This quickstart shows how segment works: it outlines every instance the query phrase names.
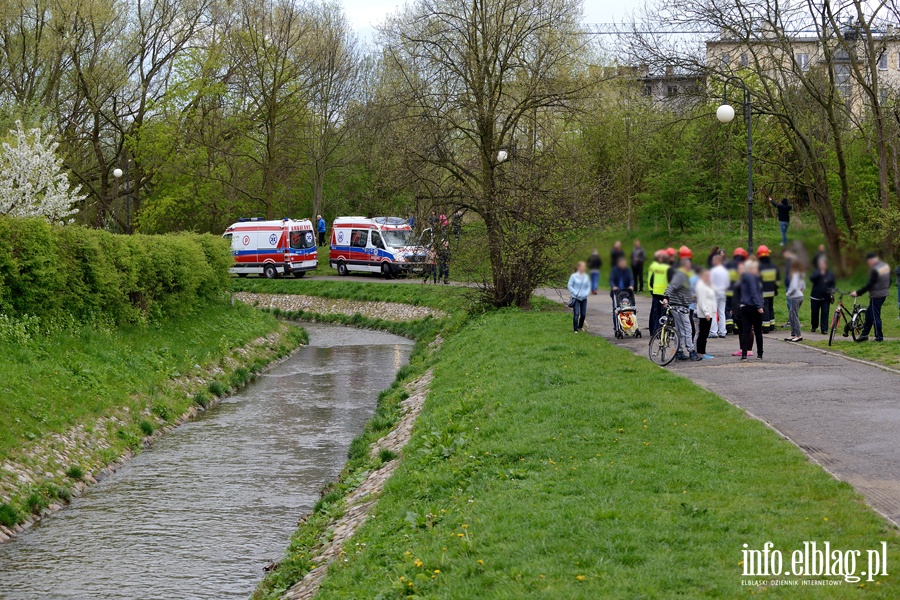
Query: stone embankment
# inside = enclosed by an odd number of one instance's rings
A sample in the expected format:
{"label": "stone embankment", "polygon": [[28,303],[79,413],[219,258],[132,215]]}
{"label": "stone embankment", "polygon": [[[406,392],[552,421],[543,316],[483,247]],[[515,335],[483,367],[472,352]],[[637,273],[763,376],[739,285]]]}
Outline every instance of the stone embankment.
{"label": "stone embankment", "polygon": [[261,308],[278,309],[285,312],[304,311],[327,315],[335,314],[354,315],[358,314],[365,317],[400,322],[420,320],[428,317],[441,318],[448,316],[443,311],[427,307],[393,302],[376,302],[329,298],[303,295],[254,293],[248,292],[239,292],[234,295],[235,298],[247,304]]}

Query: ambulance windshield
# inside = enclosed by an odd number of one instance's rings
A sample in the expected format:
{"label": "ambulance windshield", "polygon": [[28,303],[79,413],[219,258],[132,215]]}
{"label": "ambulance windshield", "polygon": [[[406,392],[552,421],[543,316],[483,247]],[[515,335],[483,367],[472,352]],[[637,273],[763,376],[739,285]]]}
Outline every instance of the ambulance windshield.
{"label": "ambulance windshield", "polygon": [[408,246],[412,244],[412,230],[382,230],[382,235],[387,246],[395,248]]}

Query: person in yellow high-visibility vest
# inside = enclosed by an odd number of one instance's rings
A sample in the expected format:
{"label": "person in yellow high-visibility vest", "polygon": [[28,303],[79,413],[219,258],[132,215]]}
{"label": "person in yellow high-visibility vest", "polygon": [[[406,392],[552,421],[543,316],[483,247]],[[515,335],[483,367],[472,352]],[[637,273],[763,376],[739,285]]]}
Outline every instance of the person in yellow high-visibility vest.
{"label": "person in yellow high-visibility vest", "polygon": [[662,306],[665,290],[669,282],[669,278],[668,274],[671,266],[668,260],[668,256],[664,250],[660,250],[654,253],[654,259],[649,268],[648,273],[648,283],[652,296],[652,301],[649,320],[649,327],[651,335],[655,333],[660,327],[659,320],[662,316],[663,312]]}
{"label": "person in yellow high-visibility vest", "polygon": [[764,309],[762,323],[762,330],[765,334],[775,329],[774,306],[774,298],[778,293],[779,269],[771,262],[770,251],[766,245],[760,245],[757,249],[757,255],[759,258],[759,271],[762,282],[762,292],[764,304]]}

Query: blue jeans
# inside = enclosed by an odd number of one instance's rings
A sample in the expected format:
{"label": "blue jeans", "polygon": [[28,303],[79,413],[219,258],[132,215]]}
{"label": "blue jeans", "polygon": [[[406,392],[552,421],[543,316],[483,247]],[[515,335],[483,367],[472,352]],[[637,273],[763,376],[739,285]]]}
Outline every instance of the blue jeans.
{"label": "blue jeans", "polygon": [[599,287],[600,270],[590,270],[591,292],[596,292]]}
{"label": "blue jeans", "polygon": [[779,221],[779,224],[782,237],[782,246],[787,245],[787,231],[789,226],[789,222]]}
{"label": "blue jeans", "polygon": [[575,299],[573,310],[573,323],[574,331],[579,331],[584,325],[586,316],[587,300],[586,298],[584,299]]}
{"label": "blue jeans", "polygon": [[866,311],[866,317],[862,335],[867,336],[874,325],[874,332],[876,340],[883,340],[883,335],[881,311],[886,298],[870,298],[870,303]]}

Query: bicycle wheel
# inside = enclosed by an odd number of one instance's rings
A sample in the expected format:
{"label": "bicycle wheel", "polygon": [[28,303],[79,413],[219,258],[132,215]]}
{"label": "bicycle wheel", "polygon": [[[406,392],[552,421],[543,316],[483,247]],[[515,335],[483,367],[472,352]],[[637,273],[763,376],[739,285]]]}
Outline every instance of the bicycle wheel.
{"label": "bicycle wheel", "polygon": [[865,321],[865,310],[854,312],[850,322],[850,330],[853,340],[856,341],[862,334]]}
{"label": "bicycle wheel", "polygon": [[674,359],[678,349],[678,337],[673,327],[669,326],[664,326],[652,336],[649,346],[649,357],[655,363],[661,366],[665,366],[671,363]]}
{"label": "bicycle wheel", "polygon": [[839,325],[840,319],[839,313],[836,311],[833,316],[830,333],[829,336],[828,345],[832,346],[838,325]]}

